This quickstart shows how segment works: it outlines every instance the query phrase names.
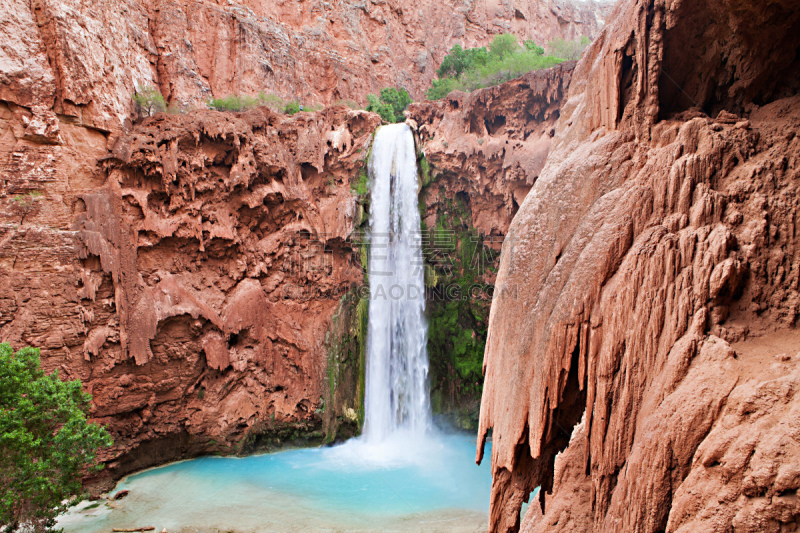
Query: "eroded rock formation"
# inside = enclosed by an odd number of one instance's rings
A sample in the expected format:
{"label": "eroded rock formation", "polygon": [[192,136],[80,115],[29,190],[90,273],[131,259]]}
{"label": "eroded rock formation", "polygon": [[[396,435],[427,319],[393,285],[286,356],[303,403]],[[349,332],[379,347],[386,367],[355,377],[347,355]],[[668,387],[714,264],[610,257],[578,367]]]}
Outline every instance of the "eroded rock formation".
{"label": "eroded rock formation", "polygon": [[[796,421],[800,406],[800,345],[791,330],[799,313],[800,251],[795,244],[800,172],[800,97],[796,95],[800,15],[796,2],[665,2],[658,0],[627,0],[617,5],[613,19],[577,65],[546,164],[515,218],[504,243],[489,326],[478,458],[489,429],[493,427],[491,531],[517,531],[520,505],[540,485],[543,509],[532,504],[523,525],[525,531],[793,531],[800,522],[800,435]],[[753,349],[762,337],[768,348]]]}
{"label": "eroded rock formation", "polygon": [[497,271],[500,247],[513,217],[543,167],[575,63],[566,63],[549,70],[530,73],[514,81],[469,93],[455,92],[440,101],[411,104],[409,111],[410,122],[418,131],[423,176],[420,203],[427,232],[423,242],[427,268],[429,335],[428,351],[431,364],[431,395],[434,414],[443,414],[463,429],[476,430],[480,396],[481,370],[492,289]]}
{"label": "eroded rock formation", "polygon": [[[418,132],[421,150],[431,167],[435,194],[428,197],[429,210],[439,196],[452,197],[461,192],[469,201],[473,227],[486,236],[504,236],[513,217],[544,166],[575,63],[567,62],[550,69],[532,72],[508,83],[470,93],[454,92],[440,101],[410,104],[408,115]],[[435,223],[429,212],[425,219],[431,228]]]}
{"label": "eroded rock formation", "polygon": [[106,456],[105,479],[188,454],[231,450],[265,431],[276,438],[336,433],[339,423],[358,419],[358,367],[363,364],[360,338],[364,304],[341,296],[362,278],[353,268],[353,230],[365,216],[351,185],[366,154],[367,135],[377,127],[377,117],[337,108],[287,119],[259,110],[238,116],[203,112],[151,119],[134,127],[132,94],[136,86],[157,86],[172,105],[202,107],[207,98],[264,92],[315,103],[356,100],[387,85],[402,85],[419,97],[427,86],[441,58],[452,44],[485,45],[494,34],[510,31],[542,43],[556,37],[595,35],[609,9],[592,3],[534,0],[511,2],[240,2],[80,2],[69,0],[8,1],[0,18],[0,231],[4,245],[0,251],[0,337],[15,346],[40,346],[45,369],[82,380],[95,397],[95,416],[110,427],[117,444]]}
{"label": "eroded rock formation", "polygon": [[245,437],[269,433],[279,438],[281,425],[291,425],[288,436],[323,437],[323,423],[337,416],[353,416],[359,405],[356,390],[324,411],[328,384],[326,338],[334,313],[342,313],[343,297],[363,280],[361,266],[349,238],[364,216],[350,185],[364,161],[371,134],[380,122],[376,115],[340,107],[288,119],[263,107],[241,115],[207,112],[148,119],[120,141],[103,163],[108,174],[102,186],[75,194],[71,199],[72,231],[48,230],[40,222],[48,213],[33,212],[19,226],[5,225],[3,337],[8,342],[41,346],[46,369],[59,368],[64,377],[82,380],[94,398],[93,416],[108,427],[116,444],[103,454],[106,478],[189,454],[238,449]]}

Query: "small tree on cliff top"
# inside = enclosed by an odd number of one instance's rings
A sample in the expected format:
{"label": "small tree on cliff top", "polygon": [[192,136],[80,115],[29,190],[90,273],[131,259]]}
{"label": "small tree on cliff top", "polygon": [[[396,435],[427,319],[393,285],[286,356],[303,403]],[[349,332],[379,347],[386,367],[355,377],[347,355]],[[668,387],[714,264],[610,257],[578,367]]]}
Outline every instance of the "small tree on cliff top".
{"label": "small tree on cliff top", "polygon": [[156,88],[151,86],[137,87],[132,98],[140,115],[150,116],[154,113],[166,111],[166,103],[164,98],[160,91]]}
{"label": "small tree on cliff top", "polygon": [[81,492],[81,477],[86,469],[100,469],[96,464],[96,450],[113,444],[104,427],[86,421],[92,396],[83,392],[80,381],[62,381],[56,372],[48,376],[40,369],[39,349],[24,348],[15,353],[7,343],[0,346],[0,529],[10,532],[22,528],[39,532],[48,530],[54,525],[55,517],[66,510],[70,503],[69,499]]}

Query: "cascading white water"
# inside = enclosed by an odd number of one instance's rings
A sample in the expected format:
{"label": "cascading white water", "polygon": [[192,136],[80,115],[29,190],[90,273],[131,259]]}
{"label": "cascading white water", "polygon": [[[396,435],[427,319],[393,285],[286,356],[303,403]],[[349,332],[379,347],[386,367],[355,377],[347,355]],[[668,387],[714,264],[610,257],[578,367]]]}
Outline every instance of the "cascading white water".
{"label": "cascading white water", "polygon": [[382,126],[375,135],[369,167],[371,182],[371,206],[369,270],[370,300],[367,345],[367,364],[364,435],[368,441],[378,442],[401,429],[421,437],[430,427],[431,418],[428,391],[427,326],[424,314],[425,304],[424,269],[421,247],[421,229],[418,199],[417,167],[412,132],[406,124]]}
{"label": "cascading white water", "polygon": [[411,131],[404,124],[382,127],[376,134],[370,164],[372,191],[369,273],[371,296],[369,316],[365,435],[337,446],[295,450],[237,458],[209,457],[176,463],[125,478],[114,490],[129,489],[131,493],[121,505],[80,504],[58,522],[69,533],[89,533],[129,527],[131,523],[147,521],[161,529],[290,531],[305,530],[369,531],[378,524],[391,531],[428,531],[434,524],[438,531],[475,531],[486,525],[491,477],[489,461],[474,465],[474,436],[438,433],[431,429],[427,376],[427,328],[424,316],[425,299],[415,154]]}

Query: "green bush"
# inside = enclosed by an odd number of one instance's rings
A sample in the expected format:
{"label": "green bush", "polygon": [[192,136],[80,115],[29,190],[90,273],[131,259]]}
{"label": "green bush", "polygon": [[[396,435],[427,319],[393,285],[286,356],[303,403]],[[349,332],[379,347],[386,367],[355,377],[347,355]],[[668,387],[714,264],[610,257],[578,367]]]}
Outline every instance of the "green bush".
{"label": "green bush", "polygon": [[299,102],[295,101],[291,101],[284,106],[284,113],[288,115],[293,115],[301,111]]}
{"label": "green bush", "polygon": [[412,103],[412,100],[408,92],[404,89],[393,88],[382,88],[380,95],[380,100],[391,107],[395,118],[395,122],[400,122],[404,121],[404,116],[403,112],[407,109],[408,105]]}
{"label": "green bush", "polygon": [[226,97],[209,100],[207,104],[209,108],[217,111],[240,112],[252,108],[257,107],[260,103],[259,99],[251,96],[230,95]]}
{"label": "green bush", "polygon": [[392,106],[383,102],[379,101],[378,97],[372,94],[368,94],[367,97],[368,104],[365,110],[376,113],[381,117],[383,121],[390,123],[395,123],[395,118]]}
{"label": "green bush", "polygon": [[[240,112],[260,106],[265,106],[277,113],[284,113],[288,115],[292,115],[302,110],[299,102],[295,100],[287,102],[278,96],[273,94],[267,94],[263,91],[256,97],[250,96],[232,95],[222,98],[209,100],[206,105],[211,109],[219,111],[236,112]],[[304,110],[309,111],[316,111],[321,109],[321,106],[304,106]]]}
{"label": "green bush", "polygon": [[552,51],[549,55],[544,55],[544,49],[530,40],[526,41],[520,46],[515,36],[508,34],[495,36],[487,51],[484,47],[464,49],[459,45],[453,46],[437,70],[438,79],[432,80],[432,85],[427,92],[427,99],[432,100],[443,98],[455,89],[468,92],[481,88],[496,85],[518,77],[530,71],[552,67],[568,59],[573,59],[577,52],[578,58],[589,42],[585,37],[576,42],[554,41],[547,47]]}
{"label": "green bush", "polygon": [[284,107],[285,107],[285,103],[283,99],[276,95],[271,93],[267,95],[263,90],[258,95],[259,105],[265,106],[276,112],[282,112]]}
{"label": "green bush", "polygon": [[73,496],[81,493],[81,476],[85,469],[98,470],[96,463],[96,451],[113,443],[105,428],[87,421],[92,396],[83,392],[80,381],[61,381],[57,371],[48,376],[41,370],[39,349],[24,348],[15,353],[7,343],[0,346],[0,521],[10,532],[20,528],[36,531],[46,531],[54,525],[55,517],[76,502]]}
{"label": "green bush", "polygon": [[152,114],[165,111],[167,107],[164,97],[156,87],[149,86],[137,87],[132,97],[132,99],[136,106],[138,112],[147,116],[152,116]]}
{"label": "green bush", "polygon": [[31,191],[27,193],[15,195],[12,199],[15,207],[19,212],[21,216],[20,221],[20,225],[24,224],[24,219],[36,209],[36,200],[42,197],[43,193],[39,191]]}
{"label": "green bush", "polygon": [[404,122],[404,111],[413,100],[405,89],[389,88],[385,88],[381,90],[379,98],[372,94],[367,95],[368,104],[365,110],[379,114],[384,121],[389,123]]}
{"label": "green bush", "polygon": [[543,56],[545,52],[544,48],[540,46],[536,45],[535,41],[530,40],[526,40],[523,44],[525,49],[533,53],[538,56]]}

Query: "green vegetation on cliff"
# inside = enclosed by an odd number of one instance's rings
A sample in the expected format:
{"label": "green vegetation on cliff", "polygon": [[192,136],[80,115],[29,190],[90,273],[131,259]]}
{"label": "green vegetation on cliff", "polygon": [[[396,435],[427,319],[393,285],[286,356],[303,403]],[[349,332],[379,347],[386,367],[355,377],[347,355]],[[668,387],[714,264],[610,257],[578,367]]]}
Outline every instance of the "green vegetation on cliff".
{"label": "green vegetation on cliff", "polygon": [[80,381],[62,381],[56,372],[47,376],[40,366],[39,349],[24,348],[14,353],[10,345],[3,343],[0,347],[0,525],[4,525],[7,532],[23,529],[27,531],[47,531],[53,526],[55,517],[66,510],[74,496],[81,493],[81,477],[85,470],[97,470],[96,453],[99,448],[110,446],[113,442],[105,429],[98,425],[87,421],[92,397],[83,392]]}
{"label": "green vegetation on cliff", "polygon": [[207,102],[208,108],[219,111],[236,112],[240,112],[260,106],[268,107],[277,113],[281,113],[292,115],[301,111],[316,111],[322,108],[315,106],[302,106],[297,100],[286,101],[274,94],[267,94],[262,91],[258,96],[238,95],[234,94],[221,98],[212,99]]}
{"label": "green vegetation on cliff", "polygon": [[323,416],[325,433],[325,443],[331,443],[338,439],[351,437],[359,434],[364,421],[365,378],[366,368],[366,339],[368,323],[368,298],[356,288],[342,297],[325,338],[327,358],[328,387],[325,399]]}
{"label": "green vegetation on cliff", "polygon": [[412,100],[409,94],[405,89],[389,88],[385,88],[381,90],[379,98],[372,94],[367,95],[368,105],[366,110],[379,114],[383,120],[389,123],[403,122],[405,118],[403,113]]}
{"label": "green vegetation on cliff", "polygon": [[429,325],[428,351],[430,366],[432,407],[435,415],[443,416],[456,425],[465,429],[476,429],[483,381],[482,366],[487,330],[492,287],[485,280],[487,270],[494,270],[498,253],[489,248],[480,234],[473,226],[469,200],[464,193],[456,194],[454,198],[447,198],[431,176],[427,161],[421,156],[420,169],[423,187],[420,197],[420,209],[424,218],[429,208],[435,210],[435,225],[431,228],[423,227],[423,251],[425,258],[425,277],[428,296],[426,309]]}
{"label": "green vegetation on cliff", "polygon": [[165,111],[167,107],[164,97],[158,89],[152,86],[145,86],[143,87],[137,87],[132,97],[134,103],[138,114],[141,115],[150,116],[155,113]]}
{"label": "green vegetation on cliff", "polygon": [[531,71],[552,67],[566,60],[577,59],[589,43],[588,38],[584,37],[575,42],[560,40],[552,41],[548,46],[549,55],[545,55],[545,50],[531,41],[526,41],[520,46],[515,35],[503,34],[495,37],[488,47],[481,47],[464,49],[459,45],[454,45],[445,57],[437,71],[438,79],[432,80],[432,85],[426,94],[429,100],[441,99],[454,90],[469,91],[496,85],[511,80]]}

